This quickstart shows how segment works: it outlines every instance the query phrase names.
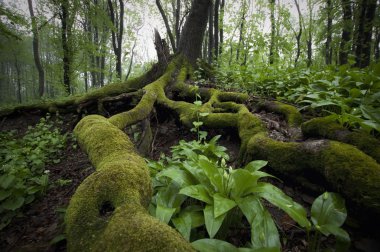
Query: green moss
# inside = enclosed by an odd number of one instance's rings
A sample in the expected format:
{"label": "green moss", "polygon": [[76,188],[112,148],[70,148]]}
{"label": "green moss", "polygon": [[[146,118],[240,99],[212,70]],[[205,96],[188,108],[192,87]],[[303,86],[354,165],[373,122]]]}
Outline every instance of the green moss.
{"label": "green moss", "polygon": [[288,123],[291,127],[296,127],[301,125],[302,121],[303,121],[302,116],[296,107],[276,101],[277,102],[274,102],[276,105],[275,111],[273,111],[281,114],[284,115]]}
{"label": "green moss", "polygon": [[302,124],[302,131],[305,137],[322,137],[350,144],[356,147],[361,150],[368,155],[372,157],[380,164],[380,141],[375,138],[364,132],[352,132],[338,123],[336,120],[335,116],[326,116],[328,117],[315,118],[308,121]]}
{"label": "green moss", "polygon": [[343,143],[331,141],[329,147],[322,150],[322,161],[324,165],[324,171],[327,181],[335,187],[337,191],[341,193],[351,200],[357,203],[361,206],[368,207],[374,210],[378,215],[380,212],[380,165],[376,161],[353,146]]}
{"label": "green moss", "polygon": [[[269,161],[269,166],[281,173],[291,176],[295,176],[295,174],[319,174],[320,177],[325,179],[334,190],[342,194],[346,198],[356,203],[357,205],[362,206],[375,212],[380,214],[380,165],[373,159],[353,146],[343,143],[325,140],[312,141],[300,143],[290,142],[281,142],[268,138],[264,133],[260,133],[251,138],[247,147],[247,153],[255,159],[263,159]],[[308,177],[311,181],[316,178]]]}
{"label": "green moss", "polygon": [[[87,153],[92,163],[96,167],[96,172],[89,176],[78,188],[71,200],[65,217],[68,246],[68,251],[192,251],[191,246],[173,229],[149,215],[147,210],[152,194],[151,179],[144,159],[137,155],[131,142],[125,134],[105,118],[98,115],[92,115],[84,118],[79,122],[74,131],[80,145]],[[107,209],[112,211],[104,213]]]}
{"label": "green moss", "polygon": [[230,101],[239,103],[243,103],[247,101],[249,97],[248,94],[243,93],[231,92],[220,92],[218,96],[219,101],[222,102],[226,102]]}

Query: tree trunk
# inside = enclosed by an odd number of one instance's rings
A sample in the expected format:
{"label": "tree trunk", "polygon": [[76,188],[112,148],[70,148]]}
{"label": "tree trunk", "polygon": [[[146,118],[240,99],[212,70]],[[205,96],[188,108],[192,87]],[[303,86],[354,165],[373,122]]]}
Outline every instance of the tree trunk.
{"label": "tree trunk", "polygon": [[[119,0],[119,12],[117,16],[114,9],[114,6],[112,0],[108,0],[108,9],[109,7],[111,21],[115,29],[112,29],[112,44],[115,56],[116,56],[116,68],[117,78],[121,79],[122,77],[122,47],[122,43],[124,28],[124,2],[123,0]],[[116,6],[117,8],[117,4],[115,4]]]}
{"label": "tree trunk", "polygon": [[295,65],[296,67],[300,56],[301,48],[301,39],[303,28],[303,21],[302,16],[299,5],[298,0],[294,0],[297,10],[298,14],[299,24],[299,30],[297,34],[296,35],[297,50],[295,60]]}
{"label": "tree trunk", "polygon": [[343,25],[341,41],[340,46],[339,59],[339,63],[340,65],[347,64],[348,62],[348,56],[350,49],[350,44],[352,31],[353,27],[352,16],[352,8],[351,1],[349,0],[341,0],[341,4],[343,13]]}
{"label": "tree trunk", "polygon": [[355,46],[356,44],[355,52],[356,62],[355,66],[362,68],[366,67],[370,64],[371,56],[372,31],[373,27],[373,23],[375,16],[377,0],[362,0],[360,3],[360,14],[356,23],[359,24],[356,30],[357,32],[356,36],[356,41]]}
{"label": "tree trunk", "polygon": [[214,17],[214,12],[213,5],[211,5],[211,6],[209,9],[209,16],[208,33],[208,63],[211,64],[213,60],[214,50],[214,25],[213,19]]}
{"label": "tree trunk", "polygon": [[69,19],[69,4],[67,1],[63,1],[60,6],[61,31],[61,35],[63,54],[63,81],[66,93],[71,95],[71,66],[72,62],[69,38],[71,37],[71,30],[68,19]]}
{"label": "tree trunk", "polygon": [[37,25],[36,18],[34,15],[33,5],[32,4],[32,0],[28,0],[29,13],[30,13],[31,18],[33,38],[33,53],[35,65],[37,69],[39,77],[39,96],[41,97],[44,95],[45,91],[45,74],[40,60],[39,43],[39,34]]}
{"label": "tree trunk", "polygon": [[308,37],[306,43],[307,41],[307,67],[310,67],[312,63],[312,10],[313,6],[312,5],[312,0],[308,0],[309,16],[309,22]]}
{"label": "tree trunk", "polygon": [[207,23],[208,11],[211,5],[212,1],[210,0],[193,0],[192,7],[184,25],[184,27],[181,34],[179,46],[179,50],[194,66],[197,58],[200,56],[202,46],[203,38]]}
{"label": "tree trunk", "polygon": [[271,35],[269,53],[269,64],[273,64],[274,62],[274,58],[275,40],[276,31],[275,16],[275,0],[269,0],[270,9],[270,13],[271,31]]}
{"label": "tree trunk", "polygon": [[218,59],[219,51],[219,29],[220,31],[219,24],[219,14],[220,0],[215,0],[214,17],[214,56],[216,60]]}
{"label": "tree trunk", "polygon": [[325,61],[326,65],[330,65],[332,62],[332,49],[331,45],[332,39],[332,0],[326,0],[327,21],[327,29],[326,33],[327,33],[325,48]]}
{"label": "tree trunk", "polygon": [[223,50],[224,36],[224,16],[225,0],[222,0],[220,7],[220,20],[219,29],[220,27],[219,34],[220,32],[219,39],[220,39],[219,46],[219,54],[222,54]]}
{"label": "tree trunk", "polygon": [[[175,42],[173,34],[170,27],[168,19],[165,13],[161,4],[160,0],[156,0],[156,4],[163,19],[169,38],[171,46],[172,46],[173,52],[175,52],[177,51],[176,42]],[[177,35],[177,31],[176,29],[176,33]],[[177,22],[176,23],[177,25]]]}
{"label": "tree trunk", "polygon": [[242,0],[242,14],[240,23],[240,27],[239,40],[236,53],[236,60],[239,61],[240,55],[241,44],[243,43],[244,29],[245,25],[246,13],[247,9],[247,5],[246,0]]}
{"label": "tree trunk", "polygon": [[176,45],[176,50],[179,46],[180,34],[180,20],[181,4],[181,0],[177,0],[176,2],[175,17],[175,27]]}

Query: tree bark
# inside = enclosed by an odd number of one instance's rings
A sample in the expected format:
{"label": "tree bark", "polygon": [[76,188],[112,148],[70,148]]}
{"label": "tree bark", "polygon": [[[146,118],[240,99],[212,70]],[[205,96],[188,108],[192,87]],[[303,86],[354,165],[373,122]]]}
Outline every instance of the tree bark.
{"label": "tree bark", "polygon": [[300,6],[299,5],[298,0],[294,0],[297,9],[299,21],[299,30],[297,34],[296,35],[297,50],[295,60],[295,65],[296,67],[300,56],[301,50],[301,39],[303,28],[303,22],[302,15],[300,10]]}
{"label": "tree bark", "polygon": [[271,66],[274,62],[274,58],[275,40],[276,25],[275,20],[275,0],[269,0],[270,9],[270,13],[271,31],[270,47],[269,52],[269,63]]}
{"label": "tree bark", "polygon": [[171,46],[172,46],[173,52],[175,52],[177,51],[176,42],[175,42],[173,34],[170,27],[168,19],[165,13],[161,4],[160,0],[156,0],[156,4],[163,19],[169,38]]}
{"label": "tree bark", "polygon": [[308,0],[309,16],[309,27],[308,31],[307,46],[307,67],[310,67],[312,63],[312,9],[313,7],[311,1],[313,0]]}
{"label": "tree bark", "polygon": [[192,7],[184,25],[184,27],[181,34],[179,46],[179,51],[189,60],[191,64],[195,65],[197,59],[200,55],[202,46],[203,38],[207,23],[208,11],[211,5],[212,1],[210,0],[193,0]]}
{"label": "tree bark", "polygon": [[60,9],[61,29],[61,35],[63,54],[63,81],[66,93],[71,95],[71,66],[72,62],[71,51],[70,47],[71,48],[69,40],[71,37],[71,28],[69,22],[69,2],[67,1],[63,1],[60,5]]}
{"label": "tree bark", "polygon": [[116,56],[116,70],[117,76],[120,80],[122,77],[122,67],[121,69],[122,61],[122,56],[121,58],[122,52],[122,43],[124,28],[124,2],[123,0],[119,0],[119,12],[117,17],[116,14],[114,10],[114,6],[112,0],[108,0],[108,6],[109,8],[111,21],[116,31],[113,28],[112,33],[112,44],[115,56]]}
{"label": "tree bark", "polygon": [[352,33],[353,26],[352,19],[352,8],[351,1],[349,0],[341,0],[341,4],[343,13],[343,26],[341,39],[339,57],[339,63],[340,65],[347,64],[348,62],[348,56],[350,49],[350,44]]}
{"label": "tree bark", "polygon": [[362,68],[369,66],[371,58],[372,31],[373,27],[373,23],[375,16],[377,0],[362,0],[360,3],[360,14],[357,21],[358,26],[356,30],[357,32],[356,36],[356,41],[355,46],[356,44],[355,52],[356,62],[355,66]]}
{"label": "tree bark", "polygon": [[37,69],[39,77],[39,95],[41,98],[44,94],[45,90],[45,75],[44,70],[42,66],[40,58],[39,45],[39,33],[36,20],[34,13],[33,7],[32,0],[28,0],[29,14],[30,12],[32,26],[33,40],[33,54],[35,65]]}
{"label": "tree bark", "polygon": [[214,56],[216,60],[218,59],[219,51],[219,29],[220,31],[219,24],[219,16],[220,0],[215,0],[214,13]]}
{"label": "tree bark", "polygon": [[209,9],[209,16],[208,33],[208,63],[211,64],[213,60],[214,50],[214,32],[214,21],[213,23],[214,14],[213,5],[211,5],[211,6]]}
{"label": "tree bark", "polygon": [[220,10],[220,15],[219,34],[220,32],[219,39],[220,39],[219,46],[219,53],[220,55],[223,51],[224,35],[224,16],[225,0],[223,0],[221,1]]}
{"label": "tree bark", "polygon": [[326,65],[330,65],[332,62],[332,49],[331,45],[332,39],[332,0],[326,0],[327,21],[327,29],[326,33],[327,33],[325,48],[325,61]]}
{"label": "tree bark", "polygon": [[242,0],[242,14],[240,24],[239,40],[236,53],[236,60],[239,61],[240,55],[241,43],[242,45],[243,41],[244,31],[247,7],[246,4],[247,6],[246,0]]}

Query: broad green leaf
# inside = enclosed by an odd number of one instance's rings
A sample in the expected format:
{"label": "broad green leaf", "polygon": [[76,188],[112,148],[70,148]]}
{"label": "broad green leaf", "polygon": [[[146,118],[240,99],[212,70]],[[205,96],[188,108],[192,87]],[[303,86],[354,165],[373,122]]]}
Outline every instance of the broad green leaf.
{"label": "broad green leaf", "polygon": [[187,186],[195,183],[194,179],[186,171],[182,170],[177,167],[170,167],[172,168],[165,169],[157,174],[157,178],[164,177],[162,176],[168,177],[173,180],[177,182],[181,187]]}
{"label": "broad green leaf", "polygon": [[226,213],[237,205],[236,202],[230,199],[225,197],[221,194],[219,193],[217,193],[213,195],[214,203],[214,217],[216,218]]}
{"label": "broad green leaf", "polygon": [[251,225],[251,241],[253,249],[268,248],[276,248],[279,252],[280,246],[279,235],[277,229],[273,220],[270,214],[262,205],[259,199],[255,195],[250,195],[250,196],[242,198],[237,202],[239,207],[242,211]]}
{"label": "broad green leaf", "polygon": [[343,224],[347,216],[344,199],[340,195],[335,193],[326,192],[316,198],[312,205],[311,212],[311,219],[315,226],[331,225],[339,227]]}
{"label": "broad green leaf", "polygon": [[193,185],[183,188],[178,192],[181,194],[186,195],[193,198],[197,199],[204,202],[208,204],[212,204],[213,201],[206,187],[202,184],[197,184],[199,185]]}
{"label": "broad green leaf", "polygon": [[176,229],[181,233],[184,238],[188,241],[190,240],[190,236],[191,232],[192,224],[191,216],[189,215],[181,215],[176,218],[173,218],[172,221]]}
{"label": "broad green leaf", "polygon": [[257,171],[264,167],[268,164],[268,161],[260,160],[256,160],[252,161],[245,166],[244,169],[249,170],[247,171],[253,172]]}
{"label": "broad green leaf", "polygon": [[268,183],[260,183],[260,181],[254,191],[260,194],[259,195],[274,205],[280,208],[284,211],[301,226],[309,229],[311,225],[307,218],[307,213],[305,209],[299,204],[295,202],[288,196],[282,191],[278,188]]}
{"label": "broad green leaf", "polygon": [[261,177],[252,174],[252,173],[247,170],[239,169],[235,170],[233,170],[230,176],[230,184],[228,185],[230,190],[231,190],[231,198],[237,200],[238,198],[246,196],[256,185],[258,180]]}
{"label": "broad green leaf", "polygon": [[199,159],[198,163],[201,169],[202,168],[203,169],[207,177],[211,183],[214,187],[217,192],[224,192],[223,181],[223,176],[219,170],[215,163],[210,162],[205,156],[200,156]]}
{"label": "broad green leaf", "polygon": [[341,241],[348,242],[350,242],[350,238],[348,233],[346,231],[339,227],[335,225],[331,225],[328,224],[316,227],[320,232],[326,236],[328,236],[331,234]]}
{"label": "broad green leaf", "polygon": [[0,201],[4,200],[5,199],[11,195],[11,191],[9,190],[0,190]]}
{"label": "broad green leaf", "polygon": [[156,212],[155,217],[162,221],[163,222],[167,224],[168,224],[171,218],[176,210],[175,208],[169,208],[161,205],[157,205],[156,210]]}
{"label": "broad green leaf", "polygon": [[7,210],[11,210],[13,211],[19,208],[23,205],[25,200],[24,197],[16,196],[17,197],[13,197],[9,198],[6,200],[1,204],[2,208],[6,209]]}
{"label": "broad green leaf", "polygon": [[238,251],[236,247],[233,245],[225,241],[214,239],[202,239],[192,242],[191,244],[195,250],[202,252],[234,252]]}
{"label": "broad green leaf", "polygon": [[203,122],[198,121],[194,121],[193,124],[195,128],[198,128],[203,125]]}
{"label": "broad green leaf", "polygon": [[212,238],[216,235],[216,234],[220,228],[226,216],[226,214],[224,214],[220,216],[215,218],[214,215],[214,206],[212,205],[206,205],[205,209],[204,210],[204,216],[206,229],[211,239]]}
{"label": "broad green leaf", "polygon": [[4,175],[0,177],[0,186],[5,189],[9,188],[9,186],[13,183],[16,178],[14,175]]}

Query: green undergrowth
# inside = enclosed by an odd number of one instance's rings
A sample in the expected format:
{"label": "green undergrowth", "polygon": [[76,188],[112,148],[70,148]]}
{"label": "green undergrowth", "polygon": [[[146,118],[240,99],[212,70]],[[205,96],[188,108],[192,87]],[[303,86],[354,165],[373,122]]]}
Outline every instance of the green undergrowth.
{"label": "green undergrowth", "polygon": [[277,65],[269,66],[257,66],[253,67],[235,64],[229,65],[224,65],[227,63],[220,62],[218,67],[207,69],[201,65],[199,69],[195,72],[196,81],[202,84],[207,82],[207,76],[206,72],[210,75],[209,71],[215,76],[213,80],[220,89],[232,89],[240,91],[248,91],[249,93],[263,97],[271,97],[293,103],[297,105],[301,111],[306,111],[315,115],[326,115],[333,114],[341,124],[347,125],[353,128],[359,128],[364,130],[369,133],[374,133],[378,134],[380,131],[380,63],[367,68],[362,69],[352,68],[348,65],[327,67],[322,69],[318,68],[285,68]]}
{"label": "green undergrowth", "polygon": [[[171,156],[162,155],[158,161],[148,161],[153,183],[154,193],[149,209],[150,213],[163,222],[172,226],[178,230],[187,241],[191,242],[195,249],[201,251],[281,251],[281,241],[277,226],[269,211],[265,207],[264,200],[269,202],[289,215],[304,231],[310,245],[310,251],[319,251],[322,236],[335,235],[337,247],[347,249],[349,242],[349,236],[341,227],[347,217],[344,201],[338,194],[326,193],[317,198],[311,209],[311,222],[307,217],[307,210],[272,184],[265,182],[264,178],[273,176],[260,170],[267,165],[267,161],[259,160],[252,161],[244,167],[236,169],[226,165],[229,158],[225,147],[218,145],[217,142],[220,136],[216,136],[207,142],[204,137],[200,140],[187,141],[181,140],[178,145],[172,147]],[[250,232],[250,240],[241,244],[239,249],[225,240],[229,237],[233,228],[247,228]],[[195,131],[200,130],[195,123]]]}
{"label": "green undergrowth", "polygon": [[68,139],[68,134],[61,134],[60,127],[62,122],[58,120],[53,121],[48,114],[47,118],[42,118],[34,127],[30,126],[24,136],[18,137],[15,131],[0,132],[0,219],[0,230],[7,226],[14,217],[22,215],[22,207],[31,203],[39,196],[43,195],[49,187],[49,170],[45,169],[48,164],[55,164],[60,162],[60,154],[64,147]]}

